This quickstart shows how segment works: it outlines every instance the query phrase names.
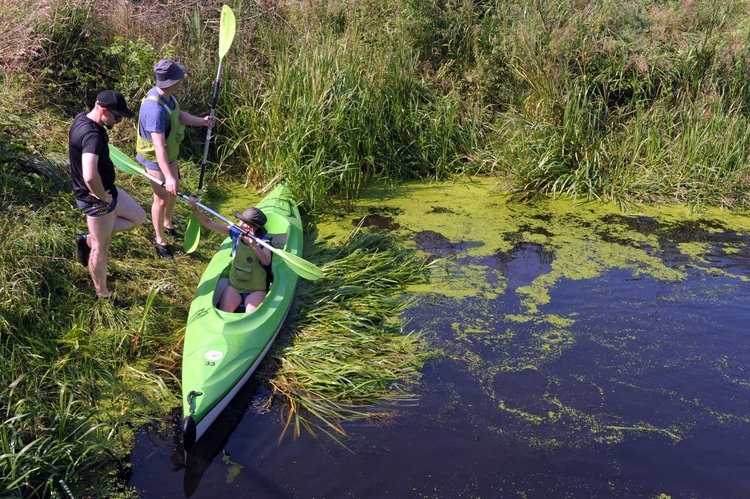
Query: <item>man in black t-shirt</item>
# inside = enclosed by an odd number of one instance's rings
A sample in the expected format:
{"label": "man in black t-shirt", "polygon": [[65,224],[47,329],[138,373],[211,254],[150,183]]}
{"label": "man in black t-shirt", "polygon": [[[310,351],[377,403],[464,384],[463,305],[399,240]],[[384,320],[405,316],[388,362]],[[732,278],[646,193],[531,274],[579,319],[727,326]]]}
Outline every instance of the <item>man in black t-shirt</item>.
{"label": "man in black t-shirt", "polygon": [[[75,118],[69,131],[69,153],[72,182],[78,208],[85,213],[89,234],[75,236],[79,263],[88,267],[95,289],[95,298],[107,299],[113,296],[107,286],[107,254],[114,233],[130,229],[146,221],[146,214],[142,207],[128,194],[115,186],[115,168],[110,158],[108,145],[109,139],[106,128],[110,128],[124,117],[132,118],[134,114],[127,106],[123,94],[113,90],[105,90],[98,95],[94,108],[89,113],[81,112]],[[115,304],[123,304],[116,299]]]}

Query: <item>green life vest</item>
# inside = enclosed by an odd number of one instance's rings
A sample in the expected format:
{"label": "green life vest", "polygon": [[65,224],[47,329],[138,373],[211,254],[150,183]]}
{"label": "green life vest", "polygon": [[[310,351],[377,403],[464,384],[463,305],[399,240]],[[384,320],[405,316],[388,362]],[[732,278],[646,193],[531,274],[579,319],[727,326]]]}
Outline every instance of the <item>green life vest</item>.
{"label": "green life vest", "polygon": [[262,266],[254,250],[240,241],[238,241],[233,259],[233,264],[231,267],[229,277],[229,282],[239,293],[247,293],[255,291],[265,291],[267,287],[266,279],[267,275],[266,271]]}
{"label": "green life vest", "polygon": [[[175,104],[175,108],[172,111],[163,100],[154,95],[149,95],[143,100],[151,100],[156,102],[161,105],[170,118],[171,127],[169,135],[165,138],[165,146],[169,163],[175,161],[179,155],[180,144],[184,138],[185,132],[185,126],[179,122],[180,110],[179,103],[173,95],[172,98]],[[153,141],[142,137],[138,133],[136,147],[137,153],[146,159],[153,162],[157,162]]]}

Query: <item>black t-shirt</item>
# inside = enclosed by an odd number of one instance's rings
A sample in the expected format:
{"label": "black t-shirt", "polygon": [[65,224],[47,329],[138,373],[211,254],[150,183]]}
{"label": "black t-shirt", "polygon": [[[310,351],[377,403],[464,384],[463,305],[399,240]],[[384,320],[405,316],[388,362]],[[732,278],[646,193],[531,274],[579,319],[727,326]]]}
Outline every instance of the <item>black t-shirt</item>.
{"label": "black t-shirt", "polygon": [[83,111],[77,115],[73,121],[69,134],[69,156],[71,168],[71,177],[76,199],[85,202],[94,203],[100,201],[91,194],[83,178],[82,163],[82,157],[84,153],[90,153],[98,155],[98,163],[97,168],[105,190],[109,191],[114,200],[117,196],[117,190],[115,186],[115,168],[110,158],[108,144],[109,139],[105,128],[89,119]]}

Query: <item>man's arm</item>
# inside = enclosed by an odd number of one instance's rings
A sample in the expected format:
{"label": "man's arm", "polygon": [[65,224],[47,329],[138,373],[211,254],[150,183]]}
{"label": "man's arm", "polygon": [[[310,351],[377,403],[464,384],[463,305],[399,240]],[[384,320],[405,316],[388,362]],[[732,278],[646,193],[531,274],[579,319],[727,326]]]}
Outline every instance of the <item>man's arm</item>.
{"label": "man's arm", "polygon": [[98,163],[99,155],[92,153],[82,153],[82,168],[84,181],[87,187],[92,194],[99,199],[107,203],[111,203],[113,198],[111,194],[105,190],[100,176],[98,170]]}
{"label": "man's arm", "polygon": [[165,134],[161,133],[151,132],[151,137],[157,162],[165,180],[165,188],[171,195],[176,195],[179,188],[179,184],[177,176],[177,172],[175,167],[169,163],[165,142]]}
{"label": "man's arm", "polygon": [[213,127],[216,122],[216,118],[210,116],[200,117],[194,116],[184,111],[180,111],[179,122],[182,124],[190,126],[202,126]]}

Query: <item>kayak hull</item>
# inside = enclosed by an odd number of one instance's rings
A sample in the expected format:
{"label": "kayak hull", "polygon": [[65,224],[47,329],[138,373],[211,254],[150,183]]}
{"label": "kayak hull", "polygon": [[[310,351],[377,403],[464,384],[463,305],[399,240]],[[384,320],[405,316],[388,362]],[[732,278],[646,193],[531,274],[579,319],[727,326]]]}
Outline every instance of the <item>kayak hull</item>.
{"label": "kayak hull", "polygon": [[[231,240],[227,238],[210,261],[200,281],[189,311],[184,342],[182,372],[183,419],[182,424],[184,450],[190,450],[251,376],[265,356],[279,332],[290,309],[299,277],[284,260],[273,255],[272,264],[273,279],[266,297],[257,309],[250,313],[229,313],[216,308],[221,291],[226,284],[231,261]],[[266,227],[272,238],[271,244],[291,254],[301,256],[303,243],[302,224],[296,203],[285,185],[279,185],[256,205],[265,213],[268,219]]]}

